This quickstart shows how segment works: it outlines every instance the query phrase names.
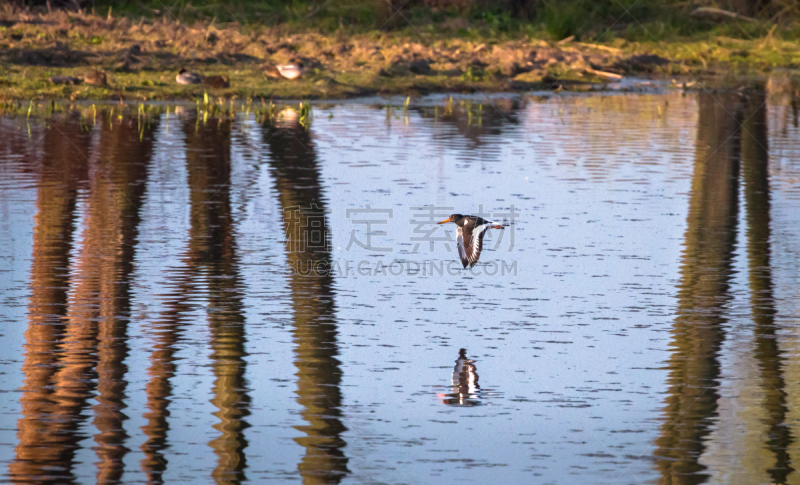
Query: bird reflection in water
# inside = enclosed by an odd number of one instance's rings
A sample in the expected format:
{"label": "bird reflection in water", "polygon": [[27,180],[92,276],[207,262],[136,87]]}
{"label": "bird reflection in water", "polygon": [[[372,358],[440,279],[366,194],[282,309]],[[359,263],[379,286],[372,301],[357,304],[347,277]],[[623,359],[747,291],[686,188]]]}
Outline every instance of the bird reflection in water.
{"label": "bird reflection in water", "polygon": [[439,394],[438,396],[444,404],[456,406],[476,406],[481,404],[480,400],[481,392],[478,382],[479,378],[474,360],[469,359],[466,354],[466,349],[460,349],[458,358],[456,359],[452,377],[452,392],[449,394]]}

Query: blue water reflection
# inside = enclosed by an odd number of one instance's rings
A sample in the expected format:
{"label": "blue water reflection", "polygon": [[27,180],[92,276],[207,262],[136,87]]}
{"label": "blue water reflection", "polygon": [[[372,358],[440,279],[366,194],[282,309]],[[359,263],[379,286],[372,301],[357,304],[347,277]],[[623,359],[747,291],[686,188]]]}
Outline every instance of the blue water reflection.
{"label": "blue water reflection", "polygon": [[[239,483],[272,480],[311,483],[425,483],[432,480],[615,483],[792,482],[797,462],[797,341],[800,228],[800,140],[792,92],[780,78],[763,89],[719,93],[422,100],[406,109],[366,101],[315,106],[313,123],[307,130],[292,107],[274,112],[198,113],[194,106],[152,110],[145,121],[136,110],[100,110],[93,120],[80,105],[45,120],[0,117],[0,294],[2,327],[0,461],[5,479],[25,483]],[[481,260],[472,272],[460,268],[453,228],[430,223],[453,212],[491,214],[509,225],[486,236]]]}

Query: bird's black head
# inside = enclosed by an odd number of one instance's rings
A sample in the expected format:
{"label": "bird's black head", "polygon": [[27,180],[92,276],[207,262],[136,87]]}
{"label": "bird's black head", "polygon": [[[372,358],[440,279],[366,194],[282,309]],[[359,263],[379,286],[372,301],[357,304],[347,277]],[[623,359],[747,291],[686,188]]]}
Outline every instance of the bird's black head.
{"label": "bird's black head", "polygon": [[178,73],[178,74],[182,74],[186,72],[186,69],[185,68],[181,68]]}
{"label": "bird's black head", "polygon": [[450,222],[454,222],[458,225],[462,225],[464,217],[460,214],[451,214],[449,218],[438,223],[438,224],[442,224]]}

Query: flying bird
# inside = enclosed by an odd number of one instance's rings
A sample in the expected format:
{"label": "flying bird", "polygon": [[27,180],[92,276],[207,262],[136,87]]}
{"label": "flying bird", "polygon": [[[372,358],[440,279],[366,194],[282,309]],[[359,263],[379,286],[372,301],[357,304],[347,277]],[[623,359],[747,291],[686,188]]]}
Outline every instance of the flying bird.
{"label": "flying bird", "polygon": [[486,230],[490,228],[503,229],[502,225],[498,223],[486,220],[480,217],[469,215],[453,214],[447,219],[437,224],[444,224],[452,221],[458,226],[457,231],[457,241],[460,259],[465,269],[468,265],[473,268],[480,256],[483,238]]}

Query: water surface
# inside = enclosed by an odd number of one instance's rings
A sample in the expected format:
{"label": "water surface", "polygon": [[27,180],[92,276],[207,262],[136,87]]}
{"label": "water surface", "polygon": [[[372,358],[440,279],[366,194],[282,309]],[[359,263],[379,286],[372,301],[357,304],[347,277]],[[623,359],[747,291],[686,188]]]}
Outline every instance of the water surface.
{"label": "water surface", "polygon": [[[529,98],[424,99],[406,110],[369,101],[314,106],[311,127],[292,109],[270,116],[243,110],[230,116],[183,106],[166,110],[77,106],[44,118],[0,117],[0,372],[0,459],[4,480],[22,483],[231,483],[277,481],[316,483],[536,482],[545,483],[798,483],[800,388],[796,325],[800,322],[800,141],[795,103],[778,79],[759,91]],[[508,225],[487,235],[481,260],[471,272],[460,269],[453,226],[432,224],[454,212],[483,213]]]}

